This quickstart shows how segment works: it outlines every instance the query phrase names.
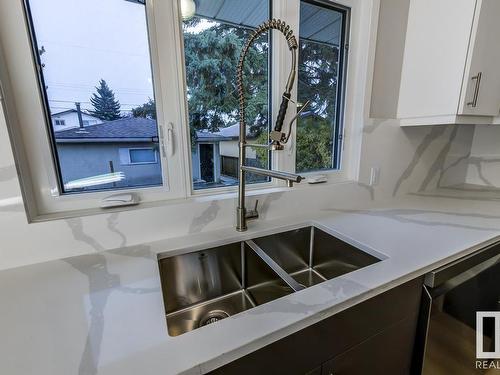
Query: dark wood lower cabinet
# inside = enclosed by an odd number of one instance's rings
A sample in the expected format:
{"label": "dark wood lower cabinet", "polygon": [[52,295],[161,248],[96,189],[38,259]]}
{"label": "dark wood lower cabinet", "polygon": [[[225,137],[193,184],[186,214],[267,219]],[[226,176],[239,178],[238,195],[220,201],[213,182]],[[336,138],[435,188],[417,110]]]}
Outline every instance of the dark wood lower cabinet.
{"label": "dark wood lower cabinet", "polygon": [[306,375],[322,375],[322,366],[320,366],[306,373]]}
{"label": "dark wood lower cabinet", "polygon": [[349,375],[354,374],[385,375],[405,375],[410,373],[410,368],[413,345],[413,338],[415,333],[416,325],[416,320],[412,316],[386,329],[356,346],[328,361],[322,365],[322,375]]}
{"label": "dark wood lower cabinet", "polygon": [[383,293],[302,330],[266,346],[250,354],[213,371],[212,374],[245,374],[328,375],[388,374],[392,375],[407,374],[409,372],[423,280],[419,278]]}

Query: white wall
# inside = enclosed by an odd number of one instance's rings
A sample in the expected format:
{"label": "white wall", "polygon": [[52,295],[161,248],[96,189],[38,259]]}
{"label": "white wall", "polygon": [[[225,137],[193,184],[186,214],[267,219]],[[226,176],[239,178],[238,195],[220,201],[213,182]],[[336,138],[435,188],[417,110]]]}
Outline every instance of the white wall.
{"label": "white wall", "polygon": [[476,125],[470,155],[468,158],[464,158],[460,163],[467,171],[467,177],[465,182],[472,185],[476,185],[490,189],[493,188],[500,188],[500,127],[497,125],[490,126],[486,125]]}
{"label": "white wall", "polygon": [[[196,233],[234,225],[235,199],[214,200],[201,198],[181,203],[149,207],[118,213],[108,213],[80,218],[31,224],[27,224],[3,114],[0,113],[0,269],[34,263],[150,241]],[[400,128],[394,120],[377,120],[365,119],[359,121],[354,131],[362,134],[363,140],[359,182],[331,185],[321,185],[307,188],[299,187],[291,191],[270,194],[260,197],[261,207],[261,221],[301,213],[321,214],[335,209],[354,208],[372,200],[380,200],[416,191],[431,190],[444,180],[457,178],[461,174],[449,166],[469,154],[473,128],[466,126],[446,126],[407,128]],[[380,183],[374,187],[367,186],[370,167],[380,167]],[[366,71],[370,78],[373,68],[370,63]],[[386,109],[393,107],[393,103],[382,102]],[[389,4],[392,0],[382,0],[382,5]],[[356,100],[363,100],[362,95],[356,95]],[[379,39],[378,45],[388,45]],[[375,60],[372,52],[369,61]]]}
{"label": "white wall", "polygon": [[[238,147],[238,141],[236,140],[234,141],[223,141],[219,142],[220,152],[221,156],[238,157],[239,152]],[[254,148],[247,148],[246,153],[247,158],[252,158],[252,159],[256,158],[256,149]]]}

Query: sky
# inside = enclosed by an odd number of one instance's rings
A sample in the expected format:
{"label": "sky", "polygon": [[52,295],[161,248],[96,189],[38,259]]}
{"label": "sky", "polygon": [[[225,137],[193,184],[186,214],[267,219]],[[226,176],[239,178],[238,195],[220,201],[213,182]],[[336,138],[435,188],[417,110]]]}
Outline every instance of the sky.
{"label": "sky", "polygon": [[129,110],[142,104],[154,97],[145,10],[143,5],[122,0],[29,0],[39,49],[46,50],[40,57],[45,66],[43,71],[52,114],[74,107],[74,102],[81,102],[82,108],[91,110],[90,98],[101,78],[105,80],[115,93],[116,98],[120,101],[122,110]]}
{"label": "sky", "polygon": [[[29,0],[39,49],[44,49],[41,59],[44,66],[44,75],[51,112],[55,113],[76,107],[74,102],[80,102],[83,109],[93,109],[90,100],[100,79],[104,79],[115,93],[123,112],[145,103],[154,96],[146,17],[144,5],[124,0]],[[227,3],[224,14],[228,17],[242,16],[239,11],[242,2],[247,6],[260,4],[261,0],[235,0]],[[322,27],[320,22],[315,19],[329,12],[312,13],[311,20],[303,29]],[[211,21],[204,20],[195,27],[187,30],[189,32],[201,32],[212,25]],[[211,11],[215,3],[207,0],[198,2],[201,11]],[[309,9],[303,9],[305,17]],[[255,13],[260,17],[266,14]],[[260,19],[254,21],[258,23]]]}

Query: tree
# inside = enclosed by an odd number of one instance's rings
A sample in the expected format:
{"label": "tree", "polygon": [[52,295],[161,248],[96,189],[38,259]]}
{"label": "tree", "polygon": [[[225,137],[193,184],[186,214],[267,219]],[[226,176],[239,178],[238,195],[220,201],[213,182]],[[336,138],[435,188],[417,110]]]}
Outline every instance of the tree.
{"label": "tree", "polygon": [[115,99],[114,93],[109,87],[104,79],[99,80],[99,86],[96,87],[96,93],[94,93],[90,99],[90,101],[95,110],[91,111],[92,115],[104,121],[110,121],[115,120],[121,118],[120,111],[120,105],[119,101]]}
{"label": "tree", "polygon": [[339,51],[338,47],[330,45],[301,40],[299,44],[299,76],[298,84],[299,102],[305,102],[310,99],[308,111],[312,111],[315,114],[324,118],[329,118],[332,122],[335,117],[336,105],[336,92],[339,63]]}
{"label": "tree", "polygon": [[[215,132],[224,127],[239,123],[239,103],[236,82],[236,70],[241,50],[252,30],[216,22],[203,25],[202,32],[197,29],[202,19],[196,17],[184,23],[184,44],[186,68],[188,110],[192,144],[196,139],[196,130],[206,130]],[[335,125],[337,82],[339,66],[339,50],[337,46],[303,40],[299,41],[299,60],[298,89],[300,102],[311,101],[306,113],[297,123],[297,170],[302,171],[328,168],[332,167],[333,139],[333,130]],[[246,105],[246,122],[250,132],[258,144],[268,142],[267,131],[270,127],[268,70],[269,44],[268,35],[262,35],[255,42],[250,49],[246,58],[244,74],[244,81]],[[154,101],[150,99],[147,103],[133,109],[133,116],[155,118]],[[261,167],[267,166],[267,150],[257,149],[257,158]]]}
{"label": "tree", "polygon": [[300,120],[297,126],[296,171],[301,172],[314,170],[327,169],[332,167],[333,138],[331,122],[327,119],[318,116],[313,114]]}
{"label": "tree", "polygon": [[299,61],[298,100],[303,103],[310,99],[309,107],[305,115],[298,119],[297,126],[296,169],[300,172],[313,170],[328,169],[332,167],[333,159],[333,133],[336,116],[337,83],[339,64],[339,50],[337,46],[301,40],[299,44]]}
{"label": "tree", "polygon": [[[229,25],[214,23],[200,32],[194,32],[201,19],[196,17],[184,24],[185,32],[186,74],[188,90],[189,121],[192,139],[194,143],[196,130],[216,131],[221,128],[239,122],[236,82],[236,68],[241,50],[251,31]],[[299,42],[299,62],[298,89],[300,102],[310,101],[309,107],[306,111],[307,115],[298,120],[297,127],[297,170],[301,171],[328,168],[332,167],[333,139],[333,131],[335,123],[337,82],[339,65],[339,50],[337,46],[303,40]],[[267,130],[269,126],[268,101],[268,35],[262,35],[252,46],[246,59],[244,78],[246,105],[246,123],[258,143],[267,143]],[[256,154],[263,164],[267,162],[267,151],[259,149]]]}
{"label": "tree", "polygon": [[[200,22],[200,18],[194,18],[184,24],[185,32],[184,40],[185,46],[186,74],[188,93],[189,120],[192,140],[195,140],[195,131],[204,129],[215,132],[220,128],[239,122],[238,105],[238,94],[236,86],[236,70],[241,50],[251,31],[224,24],[215,23],[201,32],[190,32]],[[258,135],[263,129],[267,129],[268,119],[268,84],[267,80],[268,60],[268,39],[266,35],[259,38],[250,50],[246,60],[244,75],[244,80],[246,103],[246,121],[251,132]]]}
{"label": "tree", "polygon": [[155,119],[157,118],[156,111],[156,107],[155,102],[153,99],[149,98],[147,102],[137,107],[132,109],[132,113],[133,117],[140,117],[157,120]]}

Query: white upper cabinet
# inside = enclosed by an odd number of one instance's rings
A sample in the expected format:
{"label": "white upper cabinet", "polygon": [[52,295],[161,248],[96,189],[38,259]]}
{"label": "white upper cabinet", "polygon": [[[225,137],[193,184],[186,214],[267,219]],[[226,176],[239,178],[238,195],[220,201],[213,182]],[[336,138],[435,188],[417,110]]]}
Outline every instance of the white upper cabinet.
{"label": "white upper cabinet", "polygon": [[398,116],[403,126],[460,123],[494,123],[494,116],[499,116],[500,106],[500,23],[500,0],[411,0],[410,4],[398,106]]}
{"label": "white upper cabinet", "polygon": [[496,0],[483,0],[478,2],[474,17],[474,19],[470,41],[470,46],[465,68],[465,72],[459,111],[460,114],[491,116],[499,115],[500,104],[500,1]]}

